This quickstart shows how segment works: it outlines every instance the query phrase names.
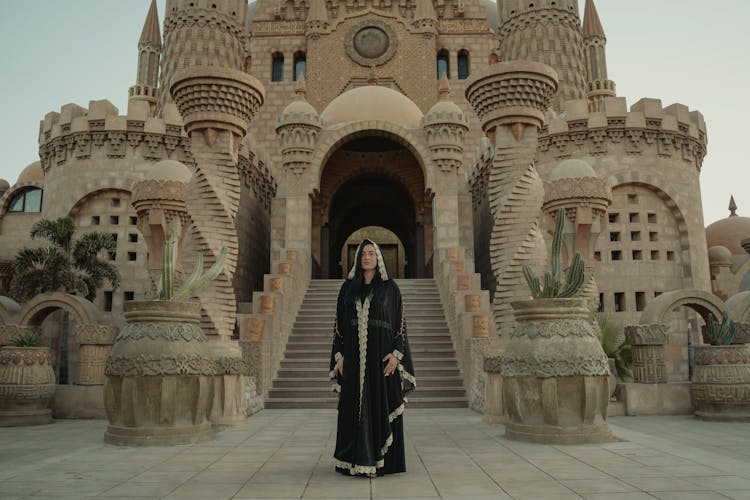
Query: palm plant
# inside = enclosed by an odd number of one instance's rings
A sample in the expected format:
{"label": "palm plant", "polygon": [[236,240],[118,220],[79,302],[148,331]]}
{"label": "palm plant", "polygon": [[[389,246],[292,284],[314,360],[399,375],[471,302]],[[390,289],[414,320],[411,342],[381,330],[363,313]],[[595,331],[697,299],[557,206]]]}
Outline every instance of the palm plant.
{"label": "palm plant", "polygon": [[597,320],[602,335],[601,340],[602,347],[608,358],[614,359],[616,370],[621,379],[628,379],[632,377],[632,347],[625,343],[625,335],[622,326],[603,315],[597,315]]}
{"label": "palm plant", "polygon": [[12,293],[18,300],[23,302],[40,293],[55,291],[64,291],[82,296],[92,301],[106,280],[115,290],[119,285],[120,278],[116,266],[98,258],[101,251],[115,251],[116,243],[110,234],[95,231],[87,233],[74,241],[75,226],[70,218],[64,217],[55,220],[43,219],[32,225],[31,234],[32,239],[44,239],[51,243],[51,246],[23,249],[17,254],[13,264],[14,279]]}

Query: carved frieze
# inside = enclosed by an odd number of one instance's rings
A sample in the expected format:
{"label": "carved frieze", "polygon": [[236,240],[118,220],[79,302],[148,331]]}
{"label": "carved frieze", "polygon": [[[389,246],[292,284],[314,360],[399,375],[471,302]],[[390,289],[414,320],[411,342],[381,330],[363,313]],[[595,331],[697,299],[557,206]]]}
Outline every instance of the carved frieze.
{"label": "carved frieze", "polygon": [[650,324],[640,325],[629,325],[625,327],[626,343],[632,346],[641,345],[663,345],[667,343],[668,339],[668,326],[664,324]]}
{"label": "carved frieze", "polygon": [[152,376],[175,375],[214,375],[216,371],[216,365],[215,361],[206,357],[194,354],[160,355],[139,354],[135,357],[119,356],[111,356],[107,359],[105,371],[107,376]]}

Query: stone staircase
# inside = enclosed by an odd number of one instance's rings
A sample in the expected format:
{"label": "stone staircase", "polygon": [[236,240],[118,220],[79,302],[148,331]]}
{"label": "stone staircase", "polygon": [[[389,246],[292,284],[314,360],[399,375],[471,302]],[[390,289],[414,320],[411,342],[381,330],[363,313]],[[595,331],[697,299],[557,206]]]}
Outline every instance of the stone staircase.
{"label": "stone staircase", "polygon": [[[286,347],[285,355],[265,403],[265,408],[335,408],[338,400],[338,395],[332,392],[328,376],[331,348],[331,339],[338,292],[342,280],[312,280],[297,317]],[[463,407],[468,405],[453,346],[435,281],[431,279],[398,279],[398,283],[404,300],[409,338],[417,381],[417,389],[409,395],[408,406],[420,408]]]}

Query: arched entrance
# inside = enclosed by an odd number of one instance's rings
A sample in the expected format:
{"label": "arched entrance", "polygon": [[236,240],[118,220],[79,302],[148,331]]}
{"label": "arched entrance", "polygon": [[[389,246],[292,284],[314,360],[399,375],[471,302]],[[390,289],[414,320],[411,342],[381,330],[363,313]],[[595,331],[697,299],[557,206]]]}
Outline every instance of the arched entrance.
{"label": "arched entrance", "polygon": [[394,139],[382,136],[382,132],[374,132],[371,136],[359,134],[347,141],[342,142],[323,165],[319,190],[313,200],[311,244],[315,265],[313,276],[321,278],[342,278],[345,274],[341,257],[347,239],[357,230],[370,226],[378,226],[395,233],[403,247],[404,257],[403,278],[422,278],[431,276],[432,232],[432,219],[429,198],[426,194],[425,181],[421,166],[412,152]]}

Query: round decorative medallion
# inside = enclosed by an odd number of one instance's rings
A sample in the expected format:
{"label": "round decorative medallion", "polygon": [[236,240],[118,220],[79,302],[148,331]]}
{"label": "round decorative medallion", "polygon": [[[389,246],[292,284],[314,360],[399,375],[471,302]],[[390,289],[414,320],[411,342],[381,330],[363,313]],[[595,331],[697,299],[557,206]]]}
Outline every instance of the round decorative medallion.
{"label": "round decorative medallion", "polygon": [[383,55],[389,47],[389,39],[387,34],[381,28],[371,26],[362,29],[357,32],[354,37],[353,42],[355,50],[363,57],[370,59],[374,59]]}
{"label": "round decorative medallion", "polygon": [[346,50],[351,59],[363,66],[371,67],[381,65],[388,61],[396,51],[397,41],[395,31],[386,23],[377,19],[372,19],[356,24],[348,33],[346,41]]}

